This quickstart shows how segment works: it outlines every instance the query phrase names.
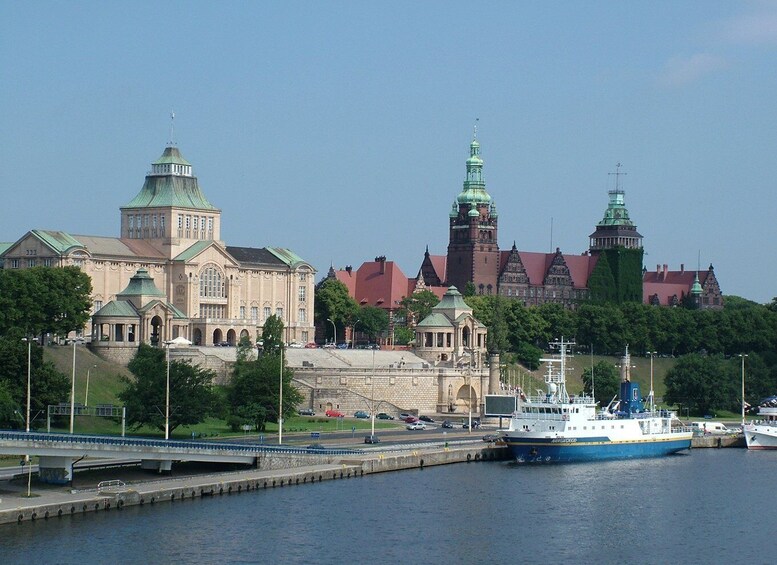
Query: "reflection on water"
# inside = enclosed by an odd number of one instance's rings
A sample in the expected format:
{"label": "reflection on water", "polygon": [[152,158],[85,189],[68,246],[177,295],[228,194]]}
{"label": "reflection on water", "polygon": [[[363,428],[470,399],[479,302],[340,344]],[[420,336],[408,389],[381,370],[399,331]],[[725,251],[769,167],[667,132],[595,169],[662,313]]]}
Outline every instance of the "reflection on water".
{"label": "reflection on water", "polygon": [[3,563],[93,563],[117,560],[127,563],[431,563],[771,563],[774,530],[777,526],[777,504],[772,475],[777,466],[777,452],[750,452],[740,449],[697,449],[688,454],[656,459],[557,466],[521,466],[505,463],[472,463],[377,475],[167,504],[0,527],[0,546]]}

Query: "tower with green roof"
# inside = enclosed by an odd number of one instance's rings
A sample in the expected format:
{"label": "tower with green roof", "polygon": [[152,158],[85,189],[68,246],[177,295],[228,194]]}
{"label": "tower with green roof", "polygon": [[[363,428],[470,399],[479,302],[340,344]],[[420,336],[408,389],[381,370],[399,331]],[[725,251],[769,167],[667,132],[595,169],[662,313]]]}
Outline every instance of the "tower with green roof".
{"label": "tower with green roof", "polygon": [[165,148],[161,157],[152,164],[152,169],[147,175],[140,191],[130,202],[121,208],[121,237],[126,239],[145,240],[171,259],[198,241],[220,241],[220,219],[221,211],[209,202],[199,187],[197,179],[192,173],[192,166],[182,155],[177,147],[171,144]]}
{"label": "tower with green roof", "polygon": [[480,145],[475,135],[470,145],[470,155],[466,162],[466,178],[463,184],[463,188],[453,203],[449,218],[449,240],[447,260],[447,284],[464,289],[468,283],[473,283],[478,294],[496,294],[499,263],[499,252],[497,235],[498,217],[496,206],[486,189],[483,173],[483,161],[480,155]]}
{"label": "tower with green roof", "polygon": [[621,189],[619,179],[621,175],[619,162],[616,171],[616,186],[614,190],[609,191],[609,202],[603,218],[597,225],[595,232],[589,236],[591,255],[599,257],[589,279],[590,296],[593,300],[607,302],[642,302],[642,271],[643,255],[642,238],[630,216],[625,204],[625,192]]}

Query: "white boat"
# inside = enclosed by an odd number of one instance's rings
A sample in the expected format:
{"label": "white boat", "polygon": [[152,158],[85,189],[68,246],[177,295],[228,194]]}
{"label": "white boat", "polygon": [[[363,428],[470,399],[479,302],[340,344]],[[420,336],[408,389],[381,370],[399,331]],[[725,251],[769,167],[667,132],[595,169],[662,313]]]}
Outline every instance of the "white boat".
{"label": "white boat", "polygon": [[777,449],[777,396],[772,396],[762,401],[758,408],[758,419],[743,426],[744,435],[748,449],[758,450],[771,449]]}
{"label": "white boat", "polygon": [[558,357],[541,360],[549,364],[545,377],[546,391],[537,390],[538,395],[519,398],[516,411],[511,415],[509,428],[500,432],[517,463],[533,463],[576,462],[615,459],[656,457],[690,449],[693,430],[681,424],[673,411],[654,409],[651,395],[649,408],[644,406],[638,383],[630,381],[628,349],[624,358],[619,400],[611,402],[607,409],[599,411],[592,396],[569,397],[565,382],[567,348],[572,345],[563,341],[555,344],[559,349]]}

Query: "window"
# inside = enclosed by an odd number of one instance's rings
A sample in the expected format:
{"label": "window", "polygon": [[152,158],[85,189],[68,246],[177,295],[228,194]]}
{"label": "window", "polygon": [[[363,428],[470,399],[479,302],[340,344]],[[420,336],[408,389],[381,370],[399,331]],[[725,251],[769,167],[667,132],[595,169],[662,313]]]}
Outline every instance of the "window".
{"label": "window", "polygon": [[306,300],[306,287],[304,286],[299,286],[298,291],[298,298],[299,302],[305,302]]}
{"label": "window", "polygon": [[36,259],[27,259],[27,267],[30,268],[35,267],[37,263]]}
{"label": "window", "polygon": [[306,273],[301,273],[300,272],[299,277],[300,282],[305,282],[306,280]]}
{"label": "window", "polygon": [[225,285],[220,271],[215,267],[208,267],[202,271],[200,277],[200,291],[199,296],[206,298],[225,298]]}
{"label": "window", "polygon": [[165,216],[166,215],[162,214],[160,216],[160,227],[162,231],[164,231],[165,225]]}
{"label": "window", "polygon": [[265,306],[263,309],[263,314],[264,320],[267,320],[271,315],[271,309],[269,306]]}
{"label": "window", "polygon": [[283,307],[277,307],[276,310],[276,316],[281,319],[283,319]]}
{"label": "window", "polygon": [[11,268],[16,269],[20,268],[19,267],[20,262],[19,259],[12,259],[11,258],[10,263]]}
{"label": "window", "polygon": [[199,227],[199,218],[198,216],[194,216],[193,221],[193,228],[195,232],[198,231]]}
{"label": "window", "polygon": [[252,319],[257,320],[258,318],[258,307],[256,306],[252,306],[251,309],[251,317]]}
{"label": "window", "polygon": [[94,312],[98,312],[102,307],[103,306],[103,302],[99,300],[95,300],[94,303]]}
{"label": "window", "polygon": [[47,267],[51,267],[52,265],[52,259],[50,258],[47,258],[43,259],[43,266]]}
{"label": "window", "polygon": [[306,343],[308,342],[309,338],[309,334],[307,331],[303,331],[301,335],[302,337],[302,341]]}
{"label": "window", "polygon": [[303,307],[298,310],[298,321],[301,322],[306,322],[306,311]]}
{"label": "window", "polygon": [[246,307],[244,306],[240,306],[240,316],[239,314],[240,319],[245,319],[246,315]]}

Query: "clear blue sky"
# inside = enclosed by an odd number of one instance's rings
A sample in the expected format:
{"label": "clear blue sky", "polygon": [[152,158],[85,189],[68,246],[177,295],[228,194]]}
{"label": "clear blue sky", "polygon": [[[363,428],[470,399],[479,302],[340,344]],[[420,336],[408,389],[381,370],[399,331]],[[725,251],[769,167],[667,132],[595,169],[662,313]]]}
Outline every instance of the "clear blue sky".
{"label": "clear blue sky", "polygon": [[62,230],[77,234],[119,236],[119,208],[138,193],[147,171],[169,141],[170,111],[175,110],[175,139],[211,202],[222,209],[222,237],[229,245],[289,247],[315,266],[322,277],[332,263],[337,269],[385,254],[412,277],[417,273],[426,245],[436,254],[446,253],[449,207],[461,188],[476,117],[487,186],[499,209],[499,246],[534,251],[583,252],[606,207],[616,163],[621,162],[627,207],[644,238],[646,267],[667,263],[671,269],[714,266],[723,292],[766,303],[776,296],[777,187],[777,2],[688,1],[486,2],[21,2],[0,0],[0,189],[4,201],[0,241],[14,241],[32,228]]}

